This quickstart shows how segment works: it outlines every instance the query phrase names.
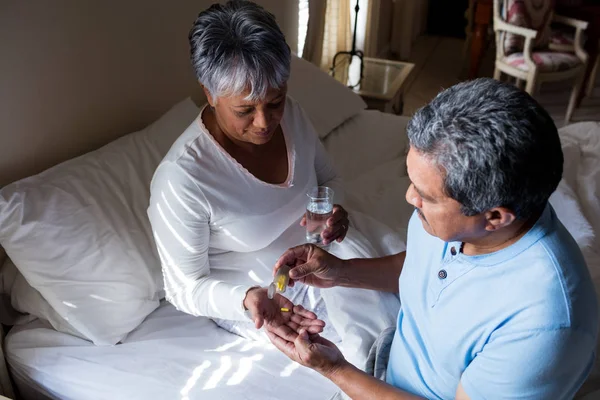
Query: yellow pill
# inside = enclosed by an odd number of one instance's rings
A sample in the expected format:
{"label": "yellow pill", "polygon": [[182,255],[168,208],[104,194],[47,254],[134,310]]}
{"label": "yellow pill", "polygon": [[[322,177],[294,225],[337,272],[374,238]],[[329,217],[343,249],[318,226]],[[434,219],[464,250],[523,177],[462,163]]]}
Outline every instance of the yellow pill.
{"label": "yellow pill", "polygon": [[288,312],[291,311],[287,308],[281,308],[281,311],[284,312]]}
{"label": "yellow pill", "polygon": [[283,291],[285,285],[286,277],[285,275],[282,275],[278,277],[277,282],[277,288],[279,292]]}

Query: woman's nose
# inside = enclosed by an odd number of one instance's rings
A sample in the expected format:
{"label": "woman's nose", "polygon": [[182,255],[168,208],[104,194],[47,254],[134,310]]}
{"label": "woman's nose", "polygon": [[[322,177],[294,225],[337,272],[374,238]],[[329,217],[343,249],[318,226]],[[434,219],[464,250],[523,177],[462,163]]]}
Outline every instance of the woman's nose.
{"label": "woman's nose", "polygon": [[265,129],[269,126],[268,121],[269,123],[269,118],[265,112],[263,111],[257,111],[255,115],[253,123],[254,123],[254,126],[260,129]]}

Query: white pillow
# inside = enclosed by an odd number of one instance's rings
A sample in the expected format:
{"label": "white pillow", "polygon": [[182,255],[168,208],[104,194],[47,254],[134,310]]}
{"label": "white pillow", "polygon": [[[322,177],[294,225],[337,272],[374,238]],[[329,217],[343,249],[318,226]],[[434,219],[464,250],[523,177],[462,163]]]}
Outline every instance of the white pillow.
{"label": "white pillow", "polygon": [[[149,199],[149,185],[155,169],[172,144],[198,114],[199,110],[189,98],[175,106],[149,127],[121,138],[95,151],[56,166],[44,172],[9,185],[0,191],[0,242],[25,279],[49,304],[64,321],[66,327],[39,301],[40,317],[52,322],[56,329],[66,332],[78,332],[98,345],[112,345],[117,343],[158,306],[163,287],[161,270],[146,212]],[[29,301],[34,297],[22,290],[17,296],[28,296]]]}
{"label": "white pillow", "polygon": [[362,98],[347,87],[343,85],[313,64],[296,56],[292,56],[291,73],[288,83],[288,90],[290,95],[297,100],[309,117],[320,138],[324,138],[333,130],[347,120],[367,107]]}
{"label": "white pillow", "polygon": [[[350,181],[387,162],[398,158],[405,159],[409,147],[409,143],[406,131],[406,127],[410,118],[381,112],[376,110],[366,110],[347,121],[333,131],[323,142],[324,146],[331,157],[337,170],[346,181]],[[405,169],[402,176],[406,175]]]}

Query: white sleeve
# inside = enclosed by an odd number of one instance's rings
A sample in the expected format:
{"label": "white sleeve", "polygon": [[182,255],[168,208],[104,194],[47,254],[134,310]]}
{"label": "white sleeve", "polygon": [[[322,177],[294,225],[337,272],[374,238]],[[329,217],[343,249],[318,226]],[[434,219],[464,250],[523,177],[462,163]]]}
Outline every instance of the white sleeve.
{"label": "white sleeve", "polygon": [[233,320],[247,320],[243,307],[245,295],[250,286],[244,285],[237,285],[211,277],[208,252],[210,232],[210,215],[206,199],[198,187],[178,165],[164,161],[157,170],[152,181],[150,202],[148,213],[158,251],[161,261],[167,299],[179,310],[194,315]]}

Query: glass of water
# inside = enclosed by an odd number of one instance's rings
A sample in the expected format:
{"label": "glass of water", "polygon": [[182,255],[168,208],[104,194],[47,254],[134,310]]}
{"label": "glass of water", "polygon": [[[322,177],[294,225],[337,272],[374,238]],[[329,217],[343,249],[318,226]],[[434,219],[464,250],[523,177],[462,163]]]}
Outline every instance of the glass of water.
{"label": "glass of water", "polygon": [[323,186],[319,186],[311,189],[307,194],[309,198],[306,209],[306,238],[307,242],[321,246],[323,241],[321,234],[327,227],[327,220],[332,216],[334,191],[331,188]]}

